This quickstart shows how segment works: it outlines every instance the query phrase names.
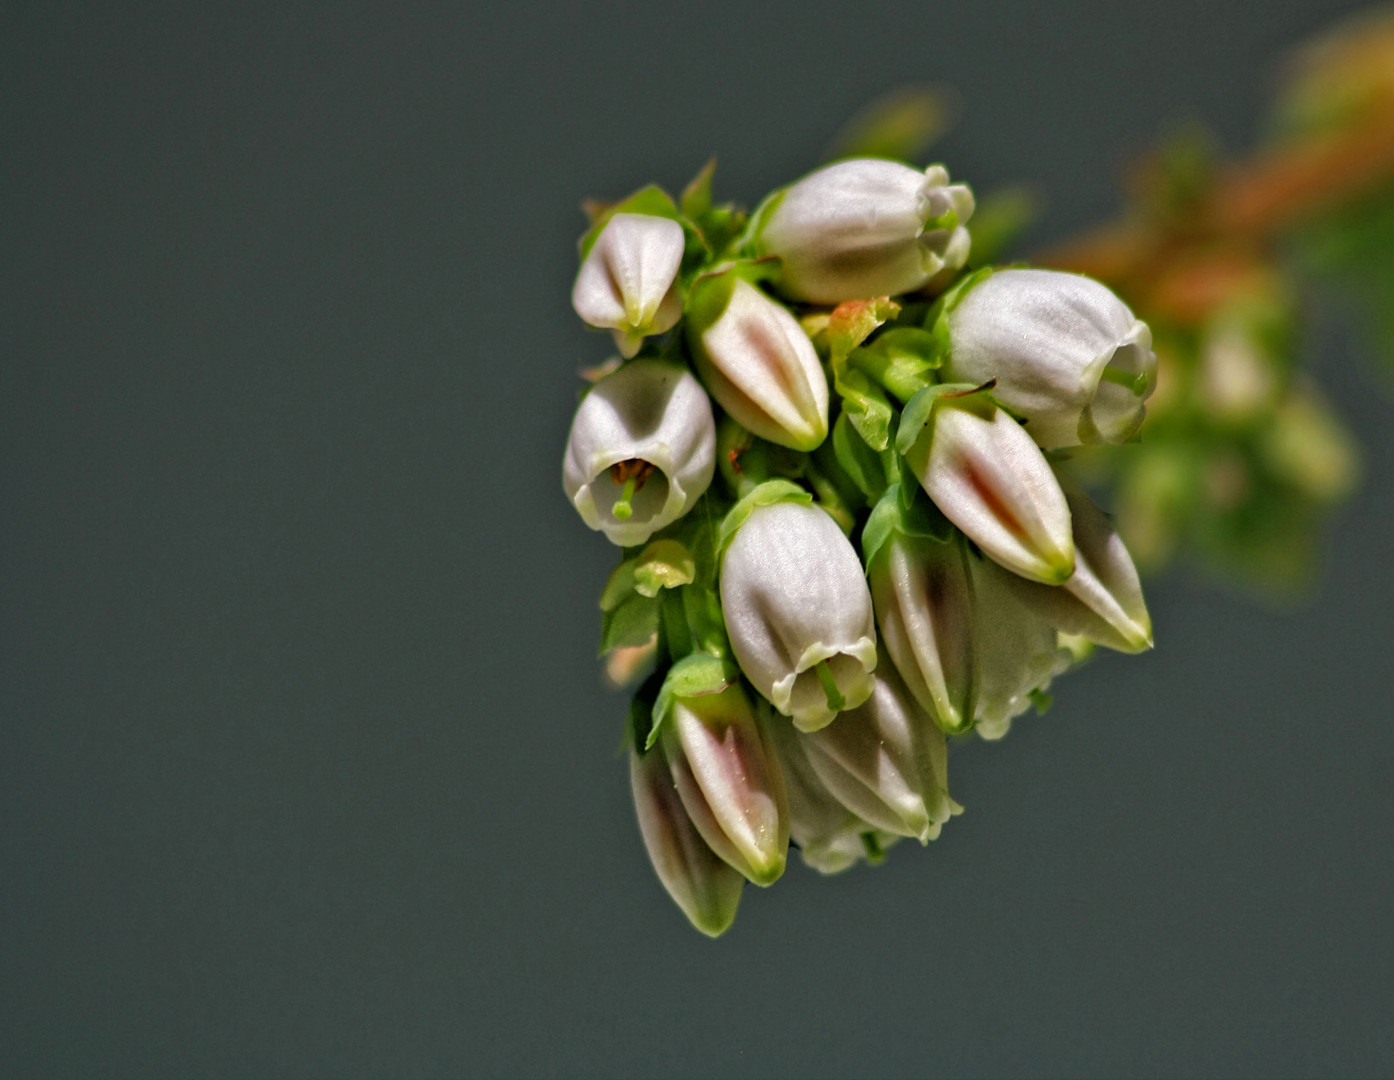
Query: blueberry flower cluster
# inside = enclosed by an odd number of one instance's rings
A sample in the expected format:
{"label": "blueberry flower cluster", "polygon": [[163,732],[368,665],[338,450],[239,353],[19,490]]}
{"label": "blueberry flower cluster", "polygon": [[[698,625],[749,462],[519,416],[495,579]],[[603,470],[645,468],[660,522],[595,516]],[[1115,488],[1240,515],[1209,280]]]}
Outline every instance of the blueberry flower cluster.
{"label": "blueberry flower cluster", "polygon": [[696,928],[714,937],[731,925],[746,880],[765,887],[781,877],[792,841],[807,864],[826,874],[880,858],[902,836],[928,843],[961,807],[948,795],[947,736],[1000,737],[1031,704],[1043,709],[1049,684],[1096,645],[1131,653],[1151,647],[1152,629],[1133,562],[1105,515],[1060,469],[1067,448],[1133,439],[1156,375],[1150,332],[1112,292],[1089,278],[1041,269],[972,267],[970,230],[975,198],[939,164],[922,170],[885,159],[849,159],[825,167],[767,198],[752,214],[712,202],[710,166],[675,200],[653,186],[599,211],[583,240],[572,305],[585,323],[611,332],[621,356],[601,368],[575,414],[564,459],[563,486],[584,522],[624,550],[602,595],[602,648],[615,681],[638,681],[627,726],[633,793],[644,842],[659,879]]}

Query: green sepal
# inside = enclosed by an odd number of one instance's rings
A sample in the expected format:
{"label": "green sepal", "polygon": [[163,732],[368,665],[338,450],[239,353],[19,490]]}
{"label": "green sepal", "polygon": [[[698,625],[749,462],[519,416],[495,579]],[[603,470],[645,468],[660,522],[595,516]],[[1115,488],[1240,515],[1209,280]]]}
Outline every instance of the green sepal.
{"label": "green sepal", "polygon": [[895,532],[910,537],[926,538],[943,543],[951,539],[955,528],[929,498],[914,498],[907,507],[901,497],[903,488],[899,483],[889,486],[874,508],[863,529],[861,542],[864,564],[869,568],[875,556]]}
{"label": "green sepal", "polygon": [[671,197],[657,185],[648,185],[617,203],[607,207],[595,217],[589,229],[583,234],[578,243],[579,257],[583,262],[611,217],[618,213],[629,213],[668,218],[684,224],[683,216]]}
{"label": "green sepal", "polygon": [[891,327],[870,344],[853,349],[848,358],[853,367],[864,372],[901,401],[906,402],[922,389],[935,383],[933,374],[943,363],[946,344],[940,336],[917,326]]}
{"label": "green sepal", "polygon": [[834,367],[834,388],[842,401],[842,411],[862,439],[874,450],[884,450],[890,443],[890,427],[893,416],[893,408],[884,391],[863,372],[844,366],[840,369]]}
{"label": "green sepal", "polygon": [[688,296],[686,311],[689,334],[699,335],[717,321],[726,309],[737,282],[743,280],[755,286],[778,275],[780,261],[773,257],[762,259],[742,259],[723,263],[697,276],[692,283]]}
{"label": "green sepal", "polygon": [[712,184],[716,161],[714,156],[683,190],[680,200],[681,212],[692,221],[701,234],[710,253],[720,257],[745,226],[747,216],[732,203],[713,205]]}
{"label": "green sepal", "polygon": [[1027,696],[1035,707],[1037,716],[1044,716],[1053,703],[1053,695],[1047,693],[1039,688],[1034,688],[1028,692]]}
{"label": "green sepal", "polygon": [[896,450],[902,455],[907,454],[917,441],[926,425],[930,423],[935,407],[945,398],[964,398],[979,394],[987,394],[995,385],[995,379],[978,385],[968,383],[946,383],[929,386],[915,394],[907,404],[902,415],[895,442]]}
{"label": "green sepal", "polygon": [[842,411],[834,424],[831,443],[838,464],[869,502],[878,499],[887,486],[882,463],[878,454],[858,433],[847,413]]}
{"label": "green sepal", "polygon": [[767,221],[781,203],[787,192],[788,188],[781,188],[772,192],[764,198],[751,214],[748,222],[739,242],[739,250],[748,257],[759,258],[765,254],[761,241],[760,236]]}
{"label": "green sepal", "polygon": [[657,596],[661,589],[678,587],[692,582],[695,575],[695,562],[692,553],[679,541],[672,539],[660,539],[649,544],[637,558],[633,573],[635,591],[642,596],[651,598]]}
{"label": "green sepal", "polygon": [[658,738],[662,724],[677,698],[687,698],[719,693],[728,688],[738,677],[738,672],[730,662],[702,652],[693,652],[674,663],[665,676],[651,712],[651,723],[644,744],[646,750],[652,747]]}
{"label": "green sepal", "polygon": [[646,644],[657,631],[661,604],[660,599],[641,596],[636,592],[632,592],[610,608],[603,611],[599,654],[603,655],[614,649]]}
{"label": "green sepal", "polygon": [[717,558],[719,562],[726,548],[738,530],[756,509],[785,501],[801,503],[807,505],[813,503],[813,496],[797,484],[787,479],[775,479],[760,484],[739,500],[723,519],[719,527],[717,539]]}
{"label": "green sepal", "polygon": [[620,749],[622,754],[631,746],[640,754],[647,752],[649,745],[648,737],[652,726],[652,713],[654,703],[662,685],[662,676],[656,671],[649,675],[632,696],[627,712],[625,740]]}

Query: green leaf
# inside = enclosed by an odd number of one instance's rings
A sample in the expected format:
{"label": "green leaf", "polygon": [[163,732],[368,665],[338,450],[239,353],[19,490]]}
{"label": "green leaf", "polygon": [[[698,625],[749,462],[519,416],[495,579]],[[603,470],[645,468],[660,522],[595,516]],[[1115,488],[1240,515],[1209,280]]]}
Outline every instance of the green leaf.
{"label": "green leaf", "polygon": [[616,648],[646,644],[657,631],[660,611],[660,599],[643,596],[633,593],[603,613],[601,639],[599,651],[602,655]]}
{"label": "green leaf", "polygon": [[655,597],[662,588],[673,588],[690,583],[695,577],[695,562],[693,556],[683,544],[673,539],[661,539],[649,544],[635,561],[633,573],[635,591],[645,597]]}
{"label": "green leaf", "polygon": [[738,530],[756,509],[784,501],[812,504],[813,496],[793,481],[782,479],[775,479],[760,484],[737,502],[724,518],[718,530],[717,555],[719,561],[727,546]]}
{"label": "green leaf", "polygon": [[824,160],[831,161],[849,157],[879,157],[917,163],[932,143],[952,125],[956,112],[948,91],[925,86],[910,86],[893,91],[875,100],[853,117],[837,134],[829,147]]}
{"label": "green leaf", "polygon": [[843,412],[838,417],[833,429],[831,442],[837,461],[859,490],[870,500],[878,499],[886,486],[883,466],[877,453],[856,430],[847,413]]}
{"label": "green leaf", "polygon": [[877,337],[873,343],[851,350],[849,361],[853,367],[865,373],[903,402],[908,402],[917,392],[934,383],[933,372],[941,366],[944,356],[940,338],[931,332],[915,327],[892,327]]}
{"label": "green leaf", "polygon": [[708,695],[721,692],[729,687],[738,677],[735,669],[728,661],[700,652],[694,652],[677,661],[667,672],[652,710],[652,723],[645,742],[645,749],[651,748],[658,737],[661,725],[677,699]]}
{"label": "green leaf", "polygon": [[843,413],[867,445],[876,450],[884,450],[889,444],[893,409],[884,392],[862,371],[845,368],[834,375],[834,389],[841,398]]}

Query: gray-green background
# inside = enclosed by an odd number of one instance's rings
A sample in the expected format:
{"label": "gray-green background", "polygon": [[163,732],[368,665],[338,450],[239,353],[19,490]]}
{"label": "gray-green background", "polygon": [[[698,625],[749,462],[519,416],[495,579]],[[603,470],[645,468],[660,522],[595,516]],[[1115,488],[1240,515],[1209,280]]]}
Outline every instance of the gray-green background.
{"label": "gray-green background", "polygon": [[1048,201],[1039,244],[1115,213],[1118,171],[1174,117],[1204,118],[1233,150],[1252,139],[1281,50],[1351,6],[1343,3],[1093,5],[875,4],[502,6],[450,5],[0,6],[0,1073],[12,1076],[841,1075],[1387,1075],[1394,1066],[1394,741],[1388,708],[1394,400],[1364,369],[1336,298],[1310,302],[1313,369],[1365,441],[1367,482],[1339,519],[1322,594],[1296,613],[1271,613],[1190,572],[1151,584],[1158,649],[1138,660],[1108,656],[1061,683],[1051,715],[953,755],[954,793],[968,808],[927,851],[901,846],[884,867],[824,881],[797,864],[772,891],[748,890],[734,931],[713,943],[690,930],[651,874],[634,823],[619,741],[624,700],[601,691],[594,659],[597,593],[616,554],[567,507],[558,477],[578,368],[608,354],[567,304],[583,195],[617,196],[649,179],[678,186],[715,151],[719,193],[749,202],[810,166],[834,129],[875,94],[907,81],[940,80],[961,90],[965,119],[936,153],[978,189],[1029,179]]}

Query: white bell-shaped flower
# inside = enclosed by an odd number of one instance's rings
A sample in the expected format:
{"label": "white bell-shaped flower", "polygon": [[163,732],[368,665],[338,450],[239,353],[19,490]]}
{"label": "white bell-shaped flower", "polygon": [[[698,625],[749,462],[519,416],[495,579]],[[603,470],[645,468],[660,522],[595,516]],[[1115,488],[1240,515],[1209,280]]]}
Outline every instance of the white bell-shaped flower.
{"label": "white bell-shaped flower", "polygon": [[798,846],[805,864],[823,874],[839,873],[867,858],[872,850],[884,849],[900,839],[898,835],[879,830],[853,813],[828,790],[810,762],[805,747],[806,737],[791,726],[777,723],[770,726],[770,736],[777,750],[786,783],[790,813],[790,837]]}
{"label": "white bell-shaped flower", "polygon": [[1031,580],[1057,585],[1071,576],[1075,560],[1068,505],[1048,462],[1021,424],[981,394],[941,400],[904,458],[938,508],[988,555],[1003,566]]}
{"label": "white bell-shaped flower", "polygon": [[840,710],[860,705],[871,693],[876,662],[876,639],[871,599],[858,556],[833,519],[823,509],[790,501],[756,508],[736,532],[723,557],[720,586],[722,613],[737,662],[754,687],[804,732],[828,725]]}
{"label": "white bell-shaped flower", "polygon": [[715,463],[715,431],[709,398],[694,377],[686,369],[660,360],[644,359],[626,364],[596,384],[581,403],[574,418],[564,459],[563,478],[565,490],[588,527],[603,531],[612,542],[626,547],[644,543],[652,534],[685,514],[710,485]]}
{"label": "white bell-shaped flower", "polygon": [[1102,512],[1079,486],[1062,477],[1060,481],[1070,507],[1076,553],[1076,571],[1060,586],[1047,586],[1014,577],[1011,583],[1018,598],[1059,631],[1083,637],[1098,644],[1124,652],[1137,653],[1152,647],[1152,628],[1136,567],[1122,540]]}
{"label": "white bell-shaped flower", "polygon": [[687,330],[698,373],[718,403],[743,426],[761,438],[805,452],[820,445],[828,433],[829,390],[826,377],[813,343],[790,312],[747,281],[734,278],[710,287],[730,292],[724,306],[713,303],[710,313],[697,304]]}
{"label": "white bell-shaped flower", "polygon": [[975,656],[977,661],[976,730],[985,739],[998,739],[1006,734],[1013,719],[1032,706],[1032,691],[1046,691],[1054,677],[1070,666],[1073,654],[1061,646],[1056,629],[1020,601],[1014,593],[1015,577],[989,560],[977,559],[970,564],[974,593]]}
{"label": "white bell-shaped flower", "polygon": [[585,322],[596,327],[611,328],[621,354],[628,359],[636,354],[645,336],[662,333],[672,328],[682,316],[682,297],[676,281],[686,242],[682,226],[672,219],[646,214],[618,213],[611,217],[584,258],[573,287],[572,298],[573,308]]}
{"label": "white bell-shaped flower", "polygon": [[784,782],[777,758],[740,686],[734,684],[720,693],[677,699],[662,724],[661,739],[676,789],[693,823],[713,851],[752,882],[765,887],[779,878],[784,870],[789,837],[789,814]]}
{"label": "white bell-shaped flower", "polygon": [[757,224],[756,253],[780,257],[783,266],[776,286],[783,295],[805,302],[835,304],[845,300],[908,293],[922,288],[943,270],[960,268],[969,256],[970,238],[964,224],[974,211],[974,199],[967,185],[949,183],[948,172],[938,164],[921,171],[893,161],[866,158],[841,161],[820,169],[772,197],[770,210]]}
{"label": "white bell-shaped flower", "polygon": [[813,770],[837,799],[858,817],[887,832],[914,837],[925,843],[936,837],[953,810],[947,791],[947,753],[944,733],[916,704],[889,662],[879,665],[872,694],[863,704],[840,715],[835,722],[814,733],[799,736]]}
{"label": "white bell-shaped flower", "polygon": [[868,578],[883,644],[912,695],[945,732],[960,732],[972,724],[975,683],[973,597],[964,550],[957,536],[946,542],[894,533],[878,551],[869,566]]}
{"label": "white bell-shaped flower", "polygon": [[663,752],[656,748],[642,755],[631,749],[631,785],[640,829],[649,858],[664,888],[696,928],[711,937],[720,936],[734,921],[745,879],[711,850],[692,822],[675,787],[673,776]]}
{"label": "white bell-shaped flower", "polygon": [[1143,419],[1146,399],[1155,387],[1157,363],[1150,330],[1108,287],[1077,274],[1041,269],[1008,269],[995,272],[971,287],[945,314],[950,349],[944,368],[947,379],[980,384],[994,379],[997,400],[1027,420],[1026,430],[1039,446],[1049,449],[1101,442],[1120,443],[1133,436]]}

